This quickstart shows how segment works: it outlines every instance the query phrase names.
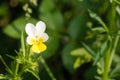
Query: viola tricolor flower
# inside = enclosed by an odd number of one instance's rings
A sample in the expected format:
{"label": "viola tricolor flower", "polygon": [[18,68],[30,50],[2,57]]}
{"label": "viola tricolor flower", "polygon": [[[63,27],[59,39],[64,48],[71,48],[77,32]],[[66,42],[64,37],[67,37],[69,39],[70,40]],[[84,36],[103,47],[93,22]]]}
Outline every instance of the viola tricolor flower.
{"label": "viola tricolor flower", "polygon": [[45,51],[47,47],[44,43],[45,42],[48,40],[49,36],[48,37],[47,33],[45,33],[46,26],[44,22],[40,21],[38,22],[37,22],[36,26],[30,23],[27,23],[25,29],[26,32],[28,36],[26,40],[29,45],[33,45],[32,46],[31,48],[33,52],[38,53]]}

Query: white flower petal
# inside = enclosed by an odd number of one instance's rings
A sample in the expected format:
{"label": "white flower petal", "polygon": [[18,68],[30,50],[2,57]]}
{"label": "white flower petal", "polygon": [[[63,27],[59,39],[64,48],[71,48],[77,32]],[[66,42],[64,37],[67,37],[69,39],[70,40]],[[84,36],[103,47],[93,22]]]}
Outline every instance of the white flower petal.
{"label": "white flower petal", "polygon": [[26,40],[26,42],[30,45],[32,45],[31,41],[31,37],[28,36]]}
{"label": "white flower petal", "polygon": [[32,36],[28,36],[26,40],[26,42],[30,45],[34,44],[32,42],[31,43],[32,39],[36,40],[36,38]]}
{"label": "white flower petal", "polygon": [[29,23],[27,23],[25,29],[26,33],[30,36],[35,36],[36,32],[35,26],[33,24]]}
{"label": "white flower petal", "polygon": [[46,28],[46,24],[44,22],[40,21],[36,24],[36,28],[35,26],[37,32],[36,32],[38,36],[42,34],[42,32],[43,34]]}
{"label": "white flower petal", "polygon": [[46,42],[49,38],[49,36],[45,33],[44,32],[41,36],[44,38],[44,42]]}

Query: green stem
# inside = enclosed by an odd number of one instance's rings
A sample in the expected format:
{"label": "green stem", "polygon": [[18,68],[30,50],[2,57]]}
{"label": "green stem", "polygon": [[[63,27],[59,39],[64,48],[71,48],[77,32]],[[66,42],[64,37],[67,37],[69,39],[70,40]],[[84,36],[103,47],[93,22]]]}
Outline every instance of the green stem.
{"label": "green stem", "polygon": [[[114,43],[113,44],[113,48],[112,46],[112,42],[110,42],[110,46],[107,53],[106,54],[104,60],[104,71],[102,79],[103,77],[103,80],[109,80],[109,74],[108,76],[112,62],[114,54],[115,54],[115,50],[119,41],[120,36],[119,35],[120,31],[119,31]],[[111,50],[112,50],[112,51],[111,52]]]}
{"label": "green stem", "polygon": [[23,66],[21,70],[19,72],[19,76],[23,76],[22,75],[25,71],[26,70],[26,66]]}
{"label": "green stem", "polygon": [[110,63],[111,53],[112,45],[112,41],[110,39],[110,44],[108,50],[105,54],[104,61],[104,71],[102,76],[102,80],[109,80],[108,74],[109,74],[110,67]]}
{"label": "green stem", "polygon": [[108,25],[111,35],[112,35],[117,31],[116,22],[116,3],[113,1],[111,4],[111,8],[109,13],[108,16]]}
{"label": "green stem", "polygon": [[16,66],[15,73],[14,74],[14,78],[17,79],[16,77],[18,77],[18,73],[17,75],[19,68],[19,63],[17,61]]}
{"label": "green stem", "polygon": [[40,56],[41,63],[42,63],[50,77],[51,77],[52,80],[56,80],[56,79],[53,75],[46,63],[44,59],[43,60],[42,56]]}
{"label": "green stem", "polygon": [[[104,70],[102,76],[102,80],[109,80],[109,72],[111,67],[112,59],[113,61],[113,56],[115,52],[115,49],[117,45],[119,38],[117,35],[116,39],[114,44],[113,41],[111,37],[112,37],[109,33],[108,37],[109,35],[109,40],[110,42],[109,47],[106,53],[105,52],[104,61]],[[115,23],[116,11],[115,7],[116,9],[116,5],[115,2],[112,2],[111,7],[110,13],[108,21],[109,25],[108,23],[109,29],[111,32],[111,34],[114,34],[116,30],[115,27],[116,26]]]}

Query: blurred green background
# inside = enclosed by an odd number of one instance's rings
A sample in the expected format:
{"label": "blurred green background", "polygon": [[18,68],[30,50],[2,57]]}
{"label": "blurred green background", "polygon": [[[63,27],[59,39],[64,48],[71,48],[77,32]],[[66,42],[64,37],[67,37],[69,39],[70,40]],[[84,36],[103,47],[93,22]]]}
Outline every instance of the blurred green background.
{"label": "blurred green background", "polygon": [[[106,38],[104,34],[105,33],[98,35],[98,31],[94,32],[91,29],[95,27],[100,27],[101,25],[95,20],[89,16],[89,14],[88,9],[94,12],[101,17],[103,21],[107,24],[107,21],[110,20],[109,13],[111,6],[109,0],[0,0],[0,53],[3,57],[9,66],[12,60],[10,58],[6,57],[6,54],[12,55],[16,56],[15,50],[19,50],[20,46],[20,39],[21,31],[25,31],[24,30],[26,23],[30,22],[36,25],[37,21],[41,20],[45,22],[47,26],[47,32],[50,38],[49,39],[46,44],[47,44],[48,48],[45,52],[41,53],[45,59],[47,63],[57,80],[96,80],[95,77],[97,75],[97,71],[96,66],[93,66],[93,62],[91,56],[86,51],[81,44],[81,42],[83,42],[90,46],[94,51],[97,51],[101,44]],[[51,80],[49,76],[41,64],[40,64],[39,68],[40,68],[39,72],[40,74],[41,80]],[[112,28],[113,30],[115,29],[119,29],[120,27],[120,12],[118,12],[117,15],[117,26]],[[24,76],[25,80],[37,80],[31,74],[27,73]],[[5,68],[1,61],[0,62],[0,73],[6,73]],[[119,56],[118,56],[120,52],[118,47],[117,52],[118,54],[116,59],[115,60],[116,62],[120,62]],[[116,78],[116,80],[119,80],[119,74]]]}

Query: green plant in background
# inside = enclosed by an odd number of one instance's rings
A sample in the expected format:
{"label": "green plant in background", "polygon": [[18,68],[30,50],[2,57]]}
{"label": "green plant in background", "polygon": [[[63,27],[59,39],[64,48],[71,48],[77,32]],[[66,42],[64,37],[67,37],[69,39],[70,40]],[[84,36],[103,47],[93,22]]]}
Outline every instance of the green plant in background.
{"label": "green plant in background", "polygon": [[[39,66],[37,61],[40,60],[43,65],[50,76],[52,80],[56,80],[50,70],[46,64],[46,63],[42,57],[41,54],[41,52],[45,51],[47,48],[47,46],[43,43],[48,40],[49,37],[48,37],[47,33],[45,33],[46,26],[44,22],[40,21],[35,25],[37,26],[32,25],[34,24],[28,23],[26,25],[25,30],[28,35],[28,37],[26,39],[27,45],[24,41],[24,36],[22,32],[21,37],[21,48],[19,52],[16,51],[17,55],[16,57],[10,55],[6,55],[9,57],[14,60],[13,61],[11,64],[11,67],[8,67],[8,66],[2,57],[1,55],[0,58],[1,60],[5,66],[8,73],[6,75],[2,74],[0,75],[0,79],[15,80],[22,80],[23,78],[24,73],[29,72],[35,76],[38,80],[40,80],[40,78],[38,72],[38,66]],[[31,45],[33,46],[30,46]],[[35,54],[36,53],[38,54]]]}
{"label": "green plant in background", "polygon": [[[120,32],[119,34],[120,24],[120,0],[9,0],[12,2],[17,1],[16,7],[12,7],[16,5],[14,4],[8,6],[9,3],[4,1],[0,4],[0,15],[2,18],[0,21],[0,27],[2,24],[2,30],[0,33],[0,37],[2,32],[9,36],[7,39],[1,38],[1,41],[5,42],[13,41],[10,39],[16,39],[18,44],[21,37],[21,47],[19,52],[15,51],[18,55],[16,57],[10,54],[10,51],[7,56],[14,60],[9,68],[6,60],[1,57],[2,62],[3,62],[10,74],[8,76],[1,74],[1,78],[13,78],[15,77],[19,79],[22,75],[23,80],[34,80],[34,78],[39,79],[39,75],[42,80],[56,79],[54,77],[55,76],[57,80],[94,80],[98,79],[105,80],[112,79],[119,80],[120,74],[120,59],[119,55],[120,51],[119,52],[120,43],[119,38]],[[36,26],[42,23],[43,27],[44,23],[41,22],[37,23],[38,20],[44,21],[47,25],[47,29],[46,31],[49,35],[49,40],[45,43],[44,43],[48,38],[48,37],[44,31],[44,27],[40,29]],[[24,41],[24,37],[22,32],[22,38],[20,33],[25,30],[27,31],[27,46]],[[50,76],[50,77],[46,74],[44,69],[43,69],[41,64],[39,67],[39,60],[43,65]],[[0,49],[6,47],[6,45],[2,46],[0,42]],[[50,68],[49,69],[44,60],[45,58]],[[26,23],[30,23],[26,25],[29,26],[25,28]],[[30,71],[35,77],[31,76]],[[18,47],[16,44],[10,43],[14,45]],[[34,26],[35,22],[38,24]],[[2,54],[4,54],[4,52],[0,54],[4,57]],[[15,75],[13,77],[12,71]],[[1,4],[6,2],[7,4]],[[25,65],[25,68],[21,67]],[[51,72],[51,70],[54,74],[54,76]],[[5,24],[9,22],[9,24]],[[43,52],[39,54],[39,52]],[[36,31],[39,30],[40,32]],[[19,62],[19,64],[16,63]],[[18,65],[18,70],[17,68]]]}
{"label": "green plant in background", "polygon": [[[85,52],[83,52],[83,49],[81,52],[81,49],[79,49],[80,51],[77,52],[77,56],[80,55],[80,57],[82,57],[84,53],[84,57],[87,56],[89,56],[89,54],[91,54],[92,58],[94,62],[93,61],[93,65],[96,65],[97,67],[97,71],[99,75],[100,76],[96,76],[97,79],[102,80],[111,80],[115,78],[113,77],[117,76],[116,73],[118,72],[117,69],[119,70],[120,68],[117,67],[120,66],[118,62],[117,65],[114,69],[111,68],[113,60],[113,56],[114,57],[116,52],[116,48],[117,48],[120,36],[120,30],[118,29],[117,31],[116,27],[117,28],[116,26],[120,27],[118,26],[120,26],[119,23],[117,26],[116,23],[116,16],[117,18],[116,12],[117,2],[119,5],[119,1],[113,0],[111,3],[111,7],[109,15],[108,24],[105,24],[100,17],[96,14],[89,10],[88,10],[90,14],[91,17],[98,21],[101,25],[101,27],[98,27],[92,28],[93,32],[97,32],[97,35],[103,34],[103,32],[106,38],[102,44],[101,42],[101,45],[97,52],[93,51],[90,47],[85,44],[86,43],[81,42],[84,47],[89,53],[88,52],[85,56]],[[80,64],[77,66],[79,66],[84,63],[81,63],[82,61],[87,62],[89,62],[85,60],[90,59],[89,58],[89,57],[86,59],[84,58],[80,58],[78,62],[78,57],[77,60],[75,63]],[[75,51],[74,53],[73,51],[72,54],[76,55]]]}

